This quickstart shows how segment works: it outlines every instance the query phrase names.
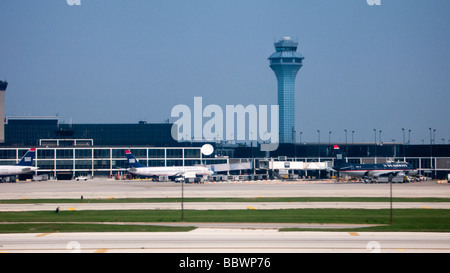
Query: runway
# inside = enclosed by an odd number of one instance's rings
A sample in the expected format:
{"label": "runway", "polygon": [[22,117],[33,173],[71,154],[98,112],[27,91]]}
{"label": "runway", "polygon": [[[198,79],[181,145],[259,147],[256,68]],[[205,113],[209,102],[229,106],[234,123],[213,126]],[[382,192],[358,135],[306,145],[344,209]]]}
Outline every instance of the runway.
{"label": "runway", "polygon": [[350,232],[280,232],[273,230],[217,229],[199,228],[190,232],[160,233],[62,233],[36,234],[0,234],[0,252],[15,253],[42,253],[125,253],[129,252],[136,253],[373,253],[428,253],[450,253],[450,233],[430,233]]}
{"label": "runway", "polygon": [[[185,198],[208,197],[249,197],[253,198],[264,197],[390,197],[390,189],[388,184],[338,183],[331,183],[327,180],[323,181],[304,181],[290,182],[276,180],[270,181],[235,182],[224,182],[201,184],[185,184],[182,189],[180,184],[169,182],[118,181],[103,179],[96,179],[84,182],[68,181],[23,182],[11,184],[0,184],[0,200],[15,199],[80,199],[82,195],[84,199],[139,198],[180,198],[182,194]],[[257,209],[292,209],[307,208],[311,209],[324,208],[357,209],[390,209],[390,202],[183,202],[184,209],[201,210],[220,210],[229,209],[234,210]],[[64,210],[138,210],[145,209],[168,210],[177,210],[181,208],[181,203],[80,203],[62,203],[6,204],[0,203],[0,211],[49,211],[57,209]],[[393,184],[393,197],[450,197],[450,185],[438,184],[434,182],[425,182],[421,183]],[[419,208],[434,209],[450,209],[450,203],[434,202],[395,202],[393,206],[397,209]]]}
{"label": "runway", "polygon": [[[319,181],[283,181],[279,180],[205,183],[206,184],[184,184],[182,188],[180,183],[164,182],[120,181],[97,178],[89,181],[50,181],[34,182],[0,183],[0,200],[9,199],[54,199],[63,198],[78,199],[82,196],[86,198],[180,198],[183,190],[185,198],[206,197],[301,197],[390,197],[390,188],[389,184],[337,183],[329,180]],[[450,184],[438,184],[433,182],[393,184],[393,197],[439,197],[446,198],[450,196]]]}
{"label": "runway", "polygon": [[[383,209],[390,209],[390,202],[184,202],[182,207],[186,210],[246,210],[250,209],[255,210],[286,209]],[[0,211],[55,211],[57,207],[61,211],[103,210],[181,210],[181,203],[51,203],[19,204],[0,204]],[[398,209],[450,209],[450,202],[393,202],[393,208]]]}
{"label": "runway", "polygon": [[[0,252],[19,253],[60,253],[75,252],[90,253],[101,252],[112,253],[116,252],[149,253],[325,253],[367,253],[371,252],[392,253],[436,252],[450,253],[450,233],[394,232],[280,232],[278,225],[217,223],[213,226],[206,223],[197,223],[197,229],[189,232],[89,233],[54,233],[0,234]],[[181,184],[148,182],[118,181],[95,179],[86,182],[66,181],[22,182],[11,184],[0,184],[0,199],[79,199],[81,195],[85,199],[94,198],[179,198],[181,194]],[[327,181],[308,182],[259,181],[255,182],[191,184],[183,185],[184,198],[201,197],[389,197],[390,191],[388,184],[334,183]],[[388,208],[389,202],[369,202],[365,203],[349,202],[222,202],[198,203],[184,202],[184,209],[254,209],[258,210],[284,208],[363,208],[367,209]],[[61,203],[48,204],[0,204],[0,211],[53,210],[58,206],[63,210],[148,209],[180,209],[181,203]],[[450,197],[450,186],[433,182],[393,184],[393,197]],[[449,203],[430,202],[424,203],[394,202],[394,209],[410,208],[448,209]]]}

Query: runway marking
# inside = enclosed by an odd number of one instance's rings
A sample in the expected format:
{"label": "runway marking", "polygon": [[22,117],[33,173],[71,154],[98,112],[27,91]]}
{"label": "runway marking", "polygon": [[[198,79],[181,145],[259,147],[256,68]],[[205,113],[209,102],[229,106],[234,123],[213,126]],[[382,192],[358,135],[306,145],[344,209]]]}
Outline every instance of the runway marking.
{"label": "runway marking", "polygon": [[44,233],[42,234],[37,235],[34,237],[42,237],[53,234],[51,233]]}
{"label": "runway marking", "polygon": [[110,249],[103,248],[102,249],[98,249],[93,253],[105,253]]}
{"label": "runway marking", "polygon": [[359,236],[359,233],[357,232],[350,232],[348,233],[352,236]]}
{"label": "runway marking", "polygon": [[[184,246],[175,246],[173,247],[114,247],[105,249],[101,248],[83,248],[83,251],[89,252],[91,249],[95,253],[100,250],[111,251],[113,252],[118,251],[122,252],[127,251],[134,253],[152,253],[156,251],[158,253],[178,253],[181,251],[190,251],[194,250],[200,252],[211,251],[215,252],[225,250],[229,250],[233,251],[238,250],[247,250],[265,252],[273,252],[273,250],[288,251],[299,251],[309,253],[312,251],[338,252],[342,251],[356,253],[366,253],[367,249],[362,249],[358,247],[319,247],[315,246],[305,247],[291,247],[287,246],[273,247],[242,247],[238,246],[228,247],[191,247],[187,248]],[[438,251],[445,252],[450,252],[450,248],[428,248],[415,247],[406,249],[390,248],[383,248],[383,252],[388,253],[394,253],[400,251],[417,252],[422,253],[426,250],[426,253],[434,253]],[[37,249],[17,248],[13,248],[9,249],[3,249],[0,253],[16,253],[24,251],[28,253],[36,253],[54,251],[61,253],[67,252],[67,248],[41,248]]]}

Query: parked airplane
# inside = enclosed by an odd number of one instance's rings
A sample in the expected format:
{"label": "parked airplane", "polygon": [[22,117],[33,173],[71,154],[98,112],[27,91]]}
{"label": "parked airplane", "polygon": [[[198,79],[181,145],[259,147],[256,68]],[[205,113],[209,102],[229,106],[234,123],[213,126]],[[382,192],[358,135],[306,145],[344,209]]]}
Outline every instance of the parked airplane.
{"label": "parked airplane", "polygon": [[402,177],[408,175],[412,176],[417,174],[417,170],[409,163],[403,162],[392,162],[381,164],[349,164],[343,159],[343,155],[338,145],[334,145],[334,149],[336,156],[333,168],[332,169],[338,172],[338,173],[354,177],[362,177],[366,183],[374,178],[383,177],[389,177],[389,180],[396,176]]}
{"label": "parked airplane", "polygon": [[125,151],[129,165],[128,172],[136,175],[143,176],[153,177],[158,178],[162,176],[166,176],[173,180],[186,177],[193,178],[200,176],[208,176],[215,173],[204,166],[184,166],[162,167],[149,167],[142,164],[138,162],[138,161],[129,150]]}
{"label": "parked airplane", "polygon": [[38,169],[37,167],[32,167],[33,160],[35,156],[36,151],[35,147],[28,150],[28,151],[16,165],[2,166],[0,166],[0,177],[14,176],[17,175],[29,173]]}

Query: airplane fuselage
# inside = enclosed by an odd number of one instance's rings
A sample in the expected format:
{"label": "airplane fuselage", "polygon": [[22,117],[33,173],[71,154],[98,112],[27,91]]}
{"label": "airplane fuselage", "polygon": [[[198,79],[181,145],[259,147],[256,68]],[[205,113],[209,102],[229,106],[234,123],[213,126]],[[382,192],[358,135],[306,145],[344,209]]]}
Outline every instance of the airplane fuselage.
{"label": "airplane fuselage", "polygon": [[126,169],[131,173],[136,175],[149,176],[174,176],[179,174],[192,173],[196,175],[211,175],[212,173],[208,168],[200,166],[176,166],[174,167],[150,167],[130,168]]}
{"label": "airplane fuselage", "polygon": [[29,173],[38,169],[39,168],[34,167],[22,166],[0,166],[0,176],[11,176],[24,174]]}
{"label": "airplane fuselage", "polygon": [[407,163],[387,163],[383,164],[350,164],[333,168],[337,171],[342,174],[355,177],[374,177],[394,175],[394,176],[409,175],[413,175],[417,174],[417,170],[415,170],[411,164]]}

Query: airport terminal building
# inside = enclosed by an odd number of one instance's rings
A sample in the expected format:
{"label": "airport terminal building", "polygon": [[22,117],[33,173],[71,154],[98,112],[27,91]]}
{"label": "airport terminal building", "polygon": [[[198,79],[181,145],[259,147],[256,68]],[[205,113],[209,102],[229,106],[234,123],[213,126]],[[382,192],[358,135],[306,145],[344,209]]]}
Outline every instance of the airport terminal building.
{"label": "airport terminal building", "polygon": [[[112,177],[126,175],[128,166],[124,150],[130,149],[142,164],[150,166],[191,166],[201,164],[217,166],[216,171],[222,174],[265,174],[269,175],[274,171],[272,162],[282,162],[286,173],[301,176],[328,177],[330,174],[327,168],[332,166],[334,158],[332,148],[329,143],[282,143],[277,150],[268,154],[256,146],[218,142],[212,144],[215,148],[213,155],[206,156],[201,153],[201,146],[205,143],[195,142],[176,142],[171,135],[172,123],[152,124],[144,122],[133,124],[60,124],[57,117],[8,117],[5,126],[5,142],[0,145],[0,165],[15,165],[30,147],[36,148],[35,166],[40,168],[34,175],[44,175],[54,179],[69,179],[82,175],[93,177]],[[341,143],[340,146],[348,163],[385,163],[389,161],[405,161],[412,164],[424,176],[443,179],[450,173],[450,145],[439,144],[419,145],[405,145],[401,143],[361,143],[351,144]],[[303,162],[302,166],[321,166],[316,168],[308,167],[296,167],[288,162]]]}
{"label": "airport terminal building", "polygon": [[212,158],[212,162],[200,153],[201,144],[195,143],[182,145],[174,140],[171,135],[172,124],[165,123],[161,124],[149,124],[145,122],[141,122],[134,124],[60,124],[57,117],[8,117],[5,126],[5,143],[0,146],[0,165],[12,165],[18,162],[30,147],[36,147],[35,167],[39,167],[38,174],[47,174],[51,177],[60,178],[74,177],[79,175],[100,176],[112,176],[125,173],[128,166],[124,150],[130,149],[142,164],[150,166],[189,166],[201,164],[209,164],[217,162],[223,162],[223,160]]}
{"label": "airport terminal building", "polygon": [[269,177],[274,175],[286,177],[326,177],[332,175],[329,169],[333,166],[334,156],[331,144],[339,144],[347,163],[362,164],[394,161],[409,162],[424,176],[443,179],[450,173],[450,145],[438,144],[430,140],[430,145],[411,145],[403,143],[312,143],[296,143],[295,116],[295,90],[294,86],[297,73],[302,66],[304,57],[297,51],[298,44],[287,36],[274,43],[275,51],[269,58],[270,67],[276,75],[278,91],[280,142],[278,149],[270,152],[262,151],[260,145],[219,141],[212,143],[215,152],[207,156],[201,153],[201,148],[205,143],[194,141],[177,141],[172,136],[172,123],[149,123],[142,121],[132,124],[61,124],[57,116],[43,117],[5,117],[4,106],[4,98],[8,83],[0,80],[0,120],[5,120],[0,125],[0,165],[15,165],[30,148],[36,148],[34,165],[39,168],[32,176],[47,176],[52,179],[70,179],[81,175],[94,177],[99,176],[116,177],[126,175],[128,169],[125,151],[129,149],[142,164],[149,166],[191,166],[200,164],[213,165],[218,174],[253,175],[264,174]]}

